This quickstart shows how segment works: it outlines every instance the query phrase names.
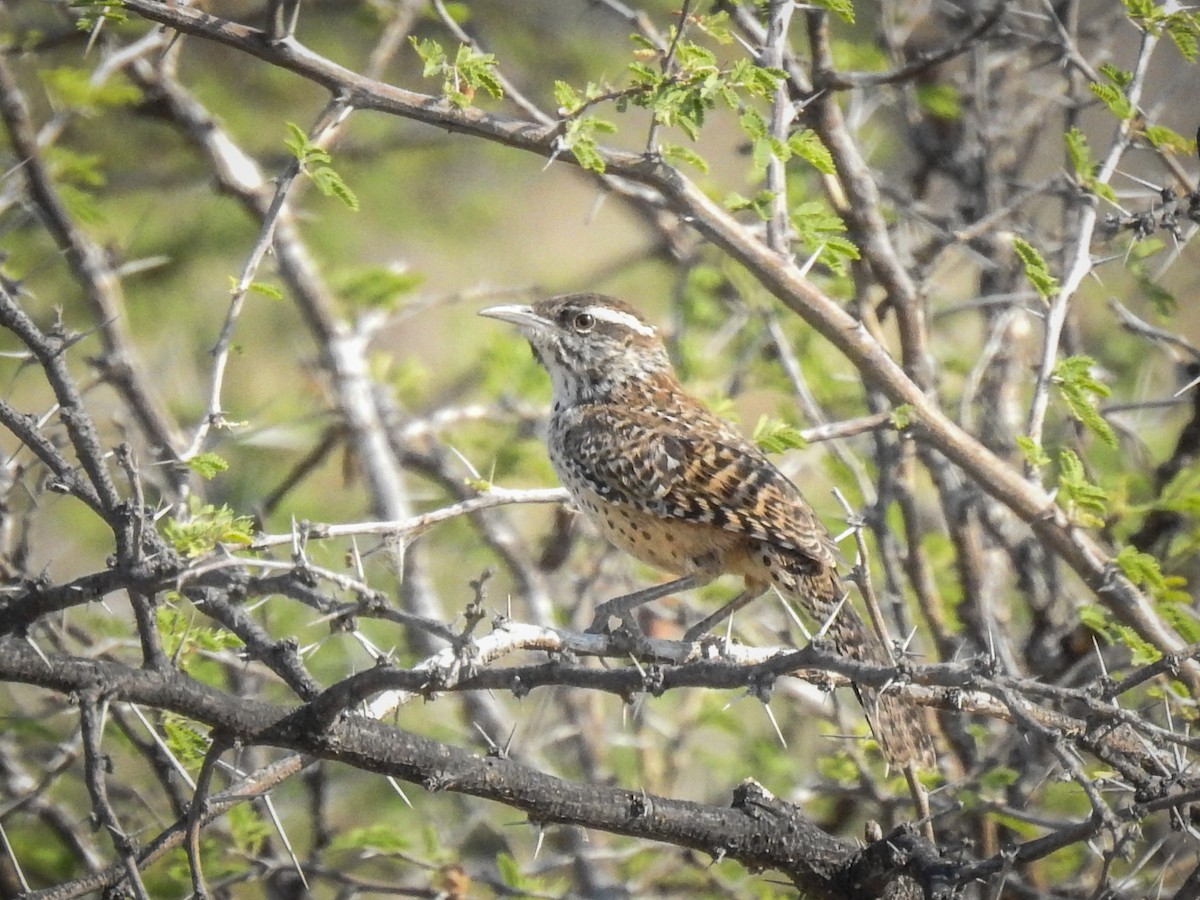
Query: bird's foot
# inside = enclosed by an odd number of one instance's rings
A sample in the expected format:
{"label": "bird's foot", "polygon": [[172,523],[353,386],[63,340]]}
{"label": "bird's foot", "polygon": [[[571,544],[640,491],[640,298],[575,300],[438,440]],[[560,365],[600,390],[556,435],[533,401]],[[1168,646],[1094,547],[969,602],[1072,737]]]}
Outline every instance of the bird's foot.
{"label": "bird's foot", "polygon": [[684,642],[692,643],[706,639],[715,642],[727,640],[724,635],[718,636],[708,634],[714,627],[728,620],[728,614],[722,615],[720,610],[719,613],[711,615],[687,629],[682,637]]}
{"label": "bird's foot", "polygon": [[[641,634],[641,629],[633,615],[631,610],[627,608],[615,607],[610,603],[604,603],[597,607],[592,621],[584,633],[593,634],[612,634],[622,629]],[[613,619],[619,619],[620,624],[613,628]]]}
{"label": "bird's foot", "polygon": [[584,633],[603,635],[608,637],[613,646],[620,651],[637,656],[643,656],[649,649],[649,641],[630,609],[619,607],[615,609],[609,604],[603,604],[597,608],[592,622]]}

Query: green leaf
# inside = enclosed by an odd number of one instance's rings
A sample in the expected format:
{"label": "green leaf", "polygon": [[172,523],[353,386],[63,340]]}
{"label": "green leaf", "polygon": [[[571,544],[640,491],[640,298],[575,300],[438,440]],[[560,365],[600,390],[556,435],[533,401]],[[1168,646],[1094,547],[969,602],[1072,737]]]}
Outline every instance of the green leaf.
{"label": "green leaf", "polygon": [[[1176,595],[1182,595],[1183,599],[1161,600],[1156,604],[1156,609],[1159,613],[1187,643],[1194,643],[1200,641],[1200,623],[1190,609],[1190,596],[1185,591],[1177,590]],[[1186,581],[1180,577],[1179,582]]]}
{"label": "green leaf", "polygon": [[610,133],[616,131],[616,126],[605,120],[590,116],[583,116],[569,121],[562,138],[565,148],[572,152],[581,167],[602,174],[605,170],[605,162],[599,151],[595,137],[596,133]]}
{"label": "green leaf", "polygon": [[790,449],[803,449],[807,443],[798,429],[784,421],[763,415],[759,418],[751,438],[764,452],[769,454],[780,453]]}
{"label": "green leaf", "polygon": [[450,18],[455,22],[461,25],[471,21],[472,16],[472,12],[470,4],[466,2],[444,2],[443,7]]}
{"label": "green leaf", "polygon": [[171,605],[163,605],[156,608],[155,613],[156,627],[165,652],[170,656],[183,655],[179,650],[180,646],[187,637],[192,624],[191,620],[178,609]]}
{"label": "green leaf", "polygon": [[748,95],[767,98],[773,95],[780,82],[788,77],[786,71],[777,68],[760,66],[743,57],[738,59],[726,73],[726,80],[731,87],[739,88]]}
{"label": "green leaf", "polygon": [[166,745],[171,752],[186,768],[195,769],[201,765],[208,750],[210,742],[190,721],[173,712],[165,712],[162,717],[161,724]]}
{"label": "green leaf", "polygon": [[1112,202],[1116,200],[1115,193],[1109,184],[1099,182],[1096,176],[1096,166],[1085,134],[1079,128],[1073,128],[1064,135],[1069,161],[1081,186]]}
{"label": "green leaf", "polygon": [[90,70],[66,66],[42,70],[38,74],[54,104],[59,107],[69,108],[84,115],[92,115],[103,109],[131,105],[143,99],[141,90],[118,76],[99,83],[93,83]]}
{"label": "green leaf", "polygon": [[1013,242],[1014,250],[1023,263],[1026,277],[1041,297],[1046,300],[1058,290],[1059,284],[1056,278],[1050,274],[1047,264],[1041,255],[1031,244],[1019,237],[1014,237]]}
{"label": "green leaf", "polygon": [[859,767],[854,758],[844,751],[818,754],[817,768],[822,777],[835,783],[850,785],[858,784],[861,779],[861,773]]}
{"label": "green leaf", "polygon": [[1080,608],[1078,613],[1082,623],[1097,634],[1109,644],[1122,644],[1132,652],[1132,660],[1135,665],[1144,665],[1157,661],[1161,656],[1160,652],[1132,628],[1115,621],[1109,611],[1095,604],[1086,604]]}
{"label": "green leaf", "polygon": [[803,230],[812,230],[833,233],[840,233],[845,231],[845,225],[841,218],[821,201],[814,200],[801,203],[792,209],[791,214],[794,223]]}
{"label": "green leaf", "polygon": [[1140,241],[1128,250],[1128,256],[1131,260],[1142,261],[1166,249],[1166,243],[1162,238],[1156,237],[1150,237]]}
{"label": "green leaf", "polygon": [[937,118],[953,122],[961,117],[961,102],[959,90],[952,84],[948,82],[932,82],[917,86],[916,98],[920,107]]}
{"label": "green leaf", "polygon": [[100,154],[79,153],[63,145],[55,144],[44,149],[44,156],[52,176],[56,181],[70,183],[82,188],[101,187],[107,183],[107,179],[101,167],[105,160]]}
{"label": "green leaf", "polygon": [[[674,69],[667,73],[640,60],[628,63],[627,70],[632,89],[614,101],[619,112],[631,105],[651,110],[655,123],[663,126],[679,128],[693,141],[697,140],[710,111],[720,104],[739,111],[743,126],[753,138],[768,138],[761,114],[746,105],[745,97],[771,97],[787,73],[780,69],[758,66],[748,58],[739,57],[730,65],[723,67],[711,49],[691,41],[679,40],[674,43]],[[731,37],[726,24],[728,15],[720,13],[705,20],[713,25],[715,36]],[[640,55],[660,57],[662,53],[649,42],[635,35],[633,39],[644,48]],[[559,88],[557,95],[562,109],[570,109],[571,94]],[[781,141],[774,151],[783,159],[791,152]],[[764,148],[756,147],[756,158],[760,160]]]}
{"label": "green leaf", "polygon": [[661,72],[641,62],[634,61],[627,65],[627,70],[634,85],[650,88],[659,86],[665,79]]}
{"label": "green leaf", "polygon": [[496,861],[501,880],[506,886],[520,890],[526,886],[526,879],[515,859],[509,854],[504,851],[496,855]]}
{"label": "green leaf", "polygon": [[1153,272],[1142,255],[1141,249],[1144,245],[1152,249],[1166,245],[1156,239],[1146,239],[1135,245],[1127,257],[1126,268],[1137,281],[1138,289],[1141,295],[1150,302],[1157,314],[1164,317],[1171,316],[1180,305],[1174,294],[1165,288],[1158,279],[1157,273]]}
{"label": "green leaf", "polygon": [[[1186,589],[1187,580],[1180,576],[1169,576],[1163,573],[1158,559],[1131,546],[1125,546],[1119,551],[1114,560],[1128,578],[1134,583],[1145,588],[1160,604],[1160,611],[1171,605],[1189,604],[1192,598]],[[1191,630],[1200,629],[1200,623],[1188,614],[1184,626]],[[1189,642],[1200,640],[1200,634],[1196,637],[1186,637]]]}
{"label": "green leaf", "polygon": [[890,420],[893,427],[897,430],[902,430],[908,427],[911,423],[913,408],[911,404],[905,403],[897,406],[892,409],[890,415]]}
{"label": "green leaf", "polygon": [[1140,20],[1143,22],[1150,21],[1158,11],[1153,0],[1122,0],[1131,19]]}
{"label": "green leaf", "polygon": [[1102,607],[1096,604],[1083,604],[1077,611],[1080,621],[1083,625],[1105,638],[1106,642],[1112,643],[1112,637],[1109,631],[1109,617],[1107,611]]}
{"label": "green leaf", "polygon": [[1168,127],[1157,125],[1149,125],[1143,129],[1143,133],[1146,138],[1155,148],[1172,152],[1178,154],[1185,154],[1190,155],[1196,151],[1196,141],[1184,137]]}
{"label": "green leaf", "polygon": [[1082,462],[1078,456],[1070,449],[1062,449],[1059,454],[1058,498],[1071,521],[1075,524],[1085,527],[1096,527],[1102,525],[1108,510],[1107,504],[1109,497],[1106,491],[1093,483],[1087,478]]}
{"label": "green leaf", "polygon": [[605,161],[598,151],[596,143],[592,138],[581,138],[573,142],[570,149],[581,167],[599,174],[604,174],[606,167]]}
{"label": "green leaf", "polygon": [[1095,96],[1101,100],[1118,120],[1125,121],[1133,117],[1134,111],[1132,105],[1122,91],[1114,85],[1110,84],[1091,82],[1089,88]]}
{"label": "green leaf", "polygon": [[253,520],[248,517],[238,517],[226,506],[203,505],[193,510],[187,519],[168,518],[162,526],[163,535],[179,552],[189,557],[196,557],[208,552],[220,544],[238,544],[247,545],[252,543]]}
{"label": "green leaf", "polygon": [[400,297],[411,292],[424,281],[424,275],[407,271],[397,271],[383,267],[372,266],[363,268],[341,279],[338,284],[339,292],[346,301],[355,307],[364,308],[394,309],[398,304]]}
{"label": "green leaf", "polygon": [[273,832],[271,825],[260,815],[253,805],[245,802],[229,809],[225,816],[234,846],[240,854],[250,858],[257,858],[264,843]]}
{"label": "green leaf", "polygon": [[478,90],[482,90],[496,98],[503,98],[503,87],[496,73],[497,60],[493,54],[479,52],[468,44],[460,44],[452,63],[443,47],[432,39],[419,39],[411,35],[409,41],[423,62],[422,78],[442,77],[442,94],[454,105],[461,108],[468,106],[472,103]]}
{"label": "green leaf", "polygon": [[289,135],[284,141],[285,147],[294,155],[296,159],[303,163],[312,146],[309,141],[307,133],[294,122],[288,121],[285,125]]}
{"label": "green leaf", "polygon": [[716,68],[717,62],[715,55],[711,50],[693,42],[684,40],[678,42],[676,46],[676,60],[685,71],[710,70]]}
{"label": "green leaf", "polygon": [[78,30],[90,32],[98,22],[106,21],[116,24],[125,22],[128,17],[123,11],[124,7],[123,0],[71,0],[69,6],[80,13],[75,25]]}
{"label": "green leaf", "polygon": [[[626,68],[635,91],[617,101],[618,111],[628,104],[650,109],[657,124],[681,129],[691,140],[696,140],[710,110],[720,104],[745,111],[745,105],[738,94],[762,97],[770,96],[786,73],[781,70],[756,65],[746,58],[739,58],[731,66],[720,68],[716,55],[707,48],[690,41],[678,41],[675,46],[676,71],[665,73],[640,61],[631,62]],[[755,123],[753,113],[743,127],[753,127],[761,122],[761,115]]]}
{"label": "green leaf", "polygon": [[664,144],[661,148],[662,157],[673,163],[686,163],[707,174],[709,170],[708,164],[700,154],[690,148],[681,145],[671,144]]}
{"label": "green leaf", "polygon": [[1132,72],[1123,70],[1111,63],[1105,63],[1099,66],[1099,71],[1117,87],[1124,89],[1128,87],[1132,82],[1133,76]]}
{"label": "green leaf", "polygon": [[1074,127],[1066,133],[1064,137],[1070,162],[1075,173],[1082,180],[1093,176],[1095,166],[1086,135],[1078,128]]}
{"label": "green leaf", "polygon": [[44,150],[50,175],[56,183],[60,197],[72,215],[89,224],[104,221],[104,216],[91,189],[103,186],[108,180],[100,167],[104,160],[100,155],[79,153],[60,145],[51,145]]}
{"label": "green leaf", "polygon": [[246,286],[248,291],[264,296],[270,299],[279,300],[283,299],[283,291],[278,287],[265,282],[253,281]]}
{"label": "green leaf", "polygon": [[96,199],[93,193],[81,189],[71,184],[65,183],[58,185],[59,196],[71,215],[78,219],[85,224],[94,224],[106,221],[100,206],[96,203]]}
{"label": "green leaf", "polygon": [[211,479],[220,473],[228,470],[229,466],[228,462],[217,454],[210,452],[206,452],[197,455],[185,461],[188,467],[207,480]]}
{"label": "green leaf", "polygon": [[399,829],[390,824],[374,824],[365,826],[340,830],[334,835],[329,845],[329,849],[335,851],[351,851],[357,853],[374,852],[388,854],[409,850],[411,846],[403,829]]}
{"label": "green leaf", "polygon": [[459,48],[454,65],[456,75],[472,89],[469,93],[473,96],[475,90],[482,89],[494,98],[499,99],[504,96],[503,88],[496,74],[497,60],[494,54],[482,53],[463,43]]}
{"label": "green leaf", "polygon": [[836,15],[848,24],[854,24],[855,20],[855,13],[852,0],[815,0],[814,5],[821,7]]}
{"label": "green leaf", "polygon": [[329,166],[320,166],[307,172],[310,178],[324,196],[335,196],[353,211],[359,211],[359,202],[357,197],[337,172]]}
{"label": "green leaf", "polygon": [[834,174],[836,170],[831,153],[825,146],[818,135],[812,130],[806,129],[792,135],[788,140],[787,145],[791,152],[809,163],[820,172],[826,174]]}
{"label": "green leaf", "polygon": [[358,199],[339,174],[328,164],[333,160],[329,152],[310,141],[306,132],[293,122],[286,122],[288,136],[284,142],[286,147],[293,154],[300,164],[301,171],[308,176],[321,193],[326,196],[335,196],[356,212],[359,208]]}
{"label": "green leaf", "polygon": [[1200,40],[1200,18],[1186,7],[1169,13],[1164,6],[1155,6],[1153,0],[1123,0],[1131,20],[1153,35],[1168,35],[1178,51],[1189,62],[1194,62],[1198,51],[1198,40]]}
{"label": "green leaf", "polygon": [[1162,585],[1165,580],[1158,561],[1155,557],[1139,550],[1132,546],[1125,546],[1117,554],[1114,561],[1131,581],[1138,585],[1150,584],[1155,585]]}
{"label": "green leaf", "polygon": [[556,80],[554,85],[553,96],[561,114],[568,115],[576,111],[584,102],[579,96],[573,87],[564,81]]}
{"label": "green leaf", "polygon": [[1190,63],[1196,61],[1198,53],[1198,38],[1200,38],[1200,21],[1194,13],[1183,10],[1163,16],[1163,28],[1169,36],[1183,57]]}
{"label": "green leaf", "polygon": [[981,787],[996,790],[1004,789],[1016,783],[1020,777],[1020,773],[1015,769],[1004,766],[997,766],[986,771],[982,776],[980,780]]}
{"label": "green leaf", "polygon": [[755,178],[762,179],[773,157],[785,162],[791,155],[790,149],[772,137],[766,136],[761,139],[754,141],[751,148],[752,156],[753,171]]}
{"label": "green leaf", "polygon": [[860,259],[860,253],[858,248],[853,242],[846,238],[834,235],[826,235],[820,238],[806,239],[806,248],[811,252],[816,252],[819,246],[821,250],[821,259],[835,272],[839,274],[846,274],[846,261]]}
{"label": "green leaf", "polygon": [[733,42],[734,37],[730,24],[730,17],[728,12],[722,10],[711,15],[697,14],[693,17],[693,24],[702,31],[707,34],[720,44],[728,44]]}
{"label": "green leaf", "polygon": [[409,41],[423,63],[422,78],[429,78],[441,74],[446,65],[447,59],[446,53],[439,43],[431,39],[419,39],[414,36],[410,36]]}
{"label": "green leaf", "polygon": [[753,210],[760,219],[765,221],[770,215],[770,206],[775,196],[775,192],[763,190],[757,193],[754,198],[747,198],[736,192],[731,193],[724,199],[724,204],[729,211],[734,212],[746,210]]}
{"label": "green leaf", "polygon": [[751,140],[755,141],[765,138],[769,132],[766,120],[760,112],[752,108],[746,108],[739,117],[739,122],[744,132]]}
{"label": "green leaf", "polygon": [[851,241],[843,236],[845,225],[839,216],[819,201],[808,201],[798,205],[791,211],[790,220],[802,244],[810,254],[819,253],[821,261],[838,274],[845,274],[847,261],[860,258],[859,250]]}
{"label": "green leaf", "polygon": [[1108,386],[1096,380],[1090,373],[1096,361],[1085,355],[1076,355],[1061,360],[1054,368],[1051,378],[1068,406],[1073,417],[1095,434],[1109,446],[1116,447],[1118,442],[1112,428],[1100,414],[1095,405],[1095,397],[1109,397],[1111,391]]}
{"label": "green leaf", "polygon": [[1041,445],[1029,436],[1019,435],[1014,440],[1029,465],[1035,469],[1039,469],[1050,464],[1052,460]]}

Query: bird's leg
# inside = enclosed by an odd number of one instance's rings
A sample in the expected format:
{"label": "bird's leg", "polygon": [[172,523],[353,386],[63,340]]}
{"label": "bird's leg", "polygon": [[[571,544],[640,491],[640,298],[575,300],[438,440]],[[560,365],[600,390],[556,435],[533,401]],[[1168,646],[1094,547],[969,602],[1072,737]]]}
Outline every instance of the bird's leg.
{"label": "bird's leg", "polygon": [[606,631],[610,617],[617,616],[635,631],[639,631],[629,614],[636,607],[676,592],[700,587],[712,581],[715,576],[701,573],[693,573],[671,581],[610,599],[597,607],[593,620],[586,632],[591,633],[602,633]]}
{"label": "bird's leg", "polygon": [[765,593],[766,589],[765,585],[755,585],[747,584],[743,591],[719,609],[686,631],[683,639],[686,643],[695,641],[712,629],[713,627],[726,619],[753,600]]}

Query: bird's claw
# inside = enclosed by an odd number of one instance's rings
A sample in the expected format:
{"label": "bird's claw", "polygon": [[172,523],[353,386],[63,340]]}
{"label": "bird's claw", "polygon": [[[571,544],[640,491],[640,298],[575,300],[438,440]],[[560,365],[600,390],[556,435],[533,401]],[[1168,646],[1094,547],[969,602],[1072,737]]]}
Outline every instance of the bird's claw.
{"label": "bird's claw", "polygon": [[598,610],[595,615],[591,623],[585,630],[585,634],[595,634],[602,635],[611,633],[610,622],[610,616],[602,610]]}
{"label": "bird's claw", "polygon": [[[592,621],[584,633],[591,634],[612,634],[617,630],[623,628],[635,633],[642,634],[641,629],[634,618],[631,609],[623,608],[614,609],[610,603],[604,603],[597,607]],[[615,618],[619,618],[621,624],[614,629],[611,622]]]}
{"label": "bird's claw", "polygon": [[[613,647],[624,653],[640,656],[648,651],[649,641],[630,610],[613,611],[602,606],[597,610],[592,622],[584,633],[602,635],[608,638]],[[619,619],[619,624],[614,625],[613,619]]]}

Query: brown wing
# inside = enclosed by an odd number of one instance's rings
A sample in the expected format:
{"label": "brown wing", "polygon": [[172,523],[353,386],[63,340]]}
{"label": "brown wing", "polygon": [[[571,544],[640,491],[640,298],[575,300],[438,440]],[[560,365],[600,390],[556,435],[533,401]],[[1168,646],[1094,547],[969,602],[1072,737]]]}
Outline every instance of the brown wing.
{"label": "brown wing", "polygon": [[686,421],[673,417],[625,410],[613,411],[600,405],[580,411],[581,417],[562,433],[564,456],[576,475],[607,501],[627,504],[659,516],[706,523],[800,553],[830,567],[836,566],[837,552],[833,542],[797,487],[755,446],[713,416]]}

